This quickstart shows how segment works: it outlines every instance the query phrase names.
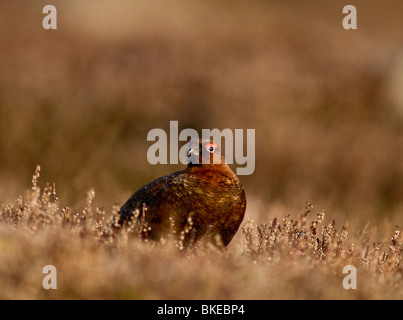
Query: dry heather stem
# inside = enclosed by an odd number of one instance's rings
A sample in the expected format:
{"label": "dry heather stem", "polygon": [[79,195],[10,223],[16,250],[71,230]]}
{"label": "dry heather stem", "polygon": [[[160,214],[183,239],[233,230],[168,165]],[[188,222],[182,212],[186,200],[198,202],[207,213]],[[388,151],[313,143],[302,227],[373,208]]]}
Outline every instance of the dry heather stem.
{"label": "dry heather stem", "polygon": [[[246,221],[240,230],[241,236],[225,250],[216,250],[207,243],[199,242],[189,250],[184,250],[184,234],[192,232],[192,217],[178,237],[168,236],[159,243],[142,241],[141,233],[148,232],[145,223],[135,224],[136,215],[123,230],[117,226],[119,206],[114,205],[109,216],[102,207],[93,208],[94,190],[87,191],[87,204],[81,212],[67,208],[59,208],[55,185],[47,185],[43,188],[39,188],[40,169],[38,165],[32,180],[32,189],[14,203],[2,205],[0,213],[0,284],[3,289],[0,298],[163,298],[241,299],[260,298],[402,298],[402,259],[403,251],[400,231],[397,227],[387,244],[363,237],[351,239],[347,224],[339,227],[333,219],[325,223],[325,213],[312,214],[313,206],[308,202],[305,211],[295,219],[288,216],[257,225],[251,220]],[[42,276],[41,269],[45,264],[54,264],[58,269],[60,278],[60,289],[55,293],[50,293],[41,287]],[[341,271],[345,265],[354,265],[359,273],[359,290],[353,293],[343,289],[341,283],[344,276]]]}

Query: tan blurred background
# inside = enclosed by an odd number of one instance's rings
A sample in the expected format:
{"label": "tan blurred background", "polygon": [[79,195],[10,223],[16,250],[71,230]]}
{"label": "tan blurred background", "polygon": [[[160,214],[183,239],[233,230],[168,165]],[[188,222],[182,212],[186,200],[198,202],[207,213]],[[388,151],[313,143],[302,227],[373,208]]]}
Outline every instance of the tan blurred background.
{"label": "tan blurred background", "polygon": [[[301,212],[306,201],[312,200],[316,208],[325,209],[328,216],[364,225],[387,221],[392,225],[403,222],[403,25],[403,4],[402,0],[388,1],[216,1],[210,0],[162,1],[148,0],[46,1],[1,0],[0,9],[0,203],[13,201],[28,188],[36,165],[42,166],[42,183],[55,181],[61,205],[79,208],[85,203],[87,189],[95,188],[96,203],[110,209],[114,203],[122,204],[137,188],[159,176],[181,169],[182,165],[150,165],[147,161],[147,132],[154,128],[169,129],[169,120],[179,120],[179,130],[187,128],[256,129],[256,169],[253,175],[240,177],[248,196],[248,215],[257,219]],[[348,32],[342,28],[342,10],[345,4],[354,4],[358,11],[358,30]],[[42,8],[47,4],[54,4],[58,11],[58,31],[45,31],[42,27]]]}

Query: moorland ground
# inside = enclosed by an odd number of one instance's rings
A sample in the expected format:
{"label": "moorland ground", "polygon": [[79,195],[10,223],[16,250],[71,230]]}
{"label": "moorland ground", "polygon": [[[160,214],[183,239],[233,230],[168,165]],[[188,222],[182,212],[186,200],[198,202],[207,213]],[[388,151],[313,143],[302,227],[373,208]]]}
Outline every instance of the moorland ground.
{"label": "moorland ground", "polygon": [[[25,2],[6,0],[0,4],[0,153],[0,298],[394,298],[402,298],[401,242],[398,231],[403,222],[403,99],[401,93],[403,73],[402,2],[397,0],[379,1],[354,1],[358,11],[358,30],[348,31],[342,28],[344,2],[252,1],[217,2],[213,1],[122,1],[116,6],[107,1],[52,1],[58,10],[58,30],[45,31],[42,27],[44,1]],[[161,245],[143,244],[133,232],[114,238],[101,238],[100,233],[116,210],[136,189],[160,176],[182,169],[182,165],[150,165],[147,161],[147,133],[154,128],[169,129],[170,120],[177,120],[180,128],[256,129],[256,168],[253,175],[239,177],[245,188],[248,202],[244,225],[224,253],[207,246],[183,255],[173,240]],[[59,289],[53,292],[42,289],[42,267],[51,263],[58,267]],[[358,269],[358,290],[345,290],[342,286],[342,266],[352,264]],[[36,189],[31,190],[31,177],[38,163],[42,169]],[[305,204],[310,201],[315,205],[304,218]],[[88,205],[88,192],[93,189],[96,195]]]}

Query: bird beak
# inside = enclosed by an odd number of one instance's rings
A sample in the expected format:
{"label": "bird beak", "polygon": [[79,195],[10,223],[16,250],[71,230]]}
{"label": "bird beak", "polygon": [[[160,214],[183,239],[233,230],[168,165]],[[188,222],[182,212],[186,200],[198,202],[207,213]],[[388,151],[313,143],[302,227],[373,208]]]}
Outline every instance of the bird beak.
{"label": "bird beak", "polygon": [[200,153],[199,150],[199,146],[198,142],[196,143],[194,143],[190,144],[189,148],[186,154],[188,159],[188,164],[197,165],[198,165],[200,160],[199,157]]}
{"label": "bird beak", "polygon": [[199,154],[198,150],[196,150],[193,148],[189,148],[187,152],[187,157],[191,157],[193,155],[197,157]]}

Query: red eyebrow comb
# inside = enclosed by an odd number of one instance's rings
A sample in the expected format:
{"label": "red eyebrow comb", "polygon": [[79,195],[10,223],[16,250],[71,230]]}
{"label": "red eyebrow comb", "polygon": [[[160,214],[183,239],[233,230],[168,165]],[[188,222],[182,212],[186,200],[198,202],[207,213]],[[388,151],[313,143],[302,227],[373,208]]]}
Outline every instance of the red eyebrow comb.
{"label": "red eyebrow comb", "polygon": [[207,149],[211,147],[215,148],[216,149],[217,148],[217,144],[215,143],[210,143],[206,145],[205,148]]}

